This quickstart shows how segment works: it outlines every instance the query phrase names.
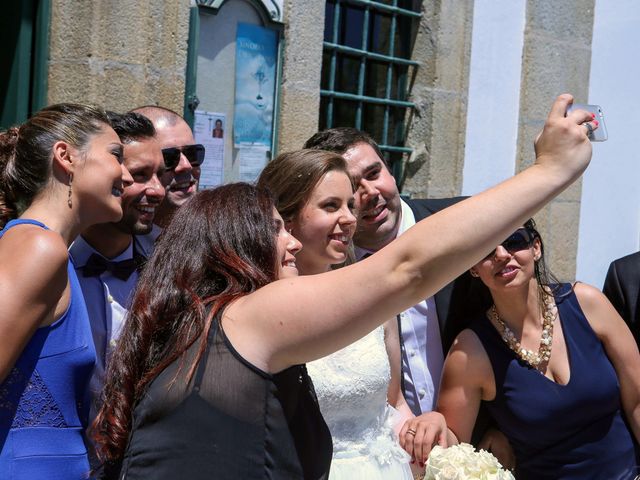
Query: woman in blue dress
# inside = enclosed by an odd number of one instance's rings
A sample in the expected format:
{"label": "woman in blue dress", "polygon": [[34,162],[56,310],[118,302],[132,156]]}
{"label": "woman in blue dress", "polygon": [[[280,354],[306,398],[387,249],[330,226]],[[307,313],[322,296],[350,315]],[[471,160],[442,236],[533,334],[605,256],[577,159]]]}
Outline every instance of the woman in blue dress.
{"label": "woman in blue dress", "polygon": [[85,304],[66,249],[80,231],[95,223],[118,221],[122,215],[120,196],[125,185],[133,181],[122,163],[122,145],[101,109],[73,104],[60,104],[43,109],[20,127],[14,127],[0,134],[0,226],[4,227],[0,234],[0,391],[0,476],[4,479],[79,479],[88,477],[89,467],[84,439],[88,410],[87,394],[89,381],[95,360],[95,354]]}
{"label": "woman in blue dress", "polygon": [[600,291],[581,282],[573,285],[551,283],[545,267],[543,243],[533,221],[529,220],[469,271],[478,280],[475,313],[470,315],[471,325],[459,335],[446,360],[437,410],[445,415],[448,426],[460,441],[468,442],[480,404],[486,405],[500,429],[508,438],[516,457],[516,479],[626,479],[635,477],[636,454],[633,441],[640,439],[640,356],[635,342],[625,323]]}

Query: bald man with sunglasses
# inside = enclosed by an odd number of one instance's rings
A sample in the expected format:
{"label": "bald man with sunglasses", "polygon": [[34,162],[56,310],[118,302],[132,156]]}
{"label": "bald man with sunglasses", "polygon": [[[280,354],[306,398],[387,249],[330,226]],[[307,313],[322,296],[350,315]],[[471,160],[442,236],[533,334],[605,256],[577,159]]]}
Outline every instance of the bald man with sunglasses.
{"label": "bald man with sunglasses", "polygon": [[204,146],[196,143],[191,128],[181,116],[172,110],[158,106],[142,106],[131,111],[144,115],[151,121],[156,131],[156,137],[161,147],[165,165],[164,170],[159,179],[167,191],[163,202],[157,210],[152,231],[141,240],[148,257],[151,253],[156,239],[169,222],[176,211],[190,198],[197,192],[201,171],[201,165],[204,160],[205,150]]}

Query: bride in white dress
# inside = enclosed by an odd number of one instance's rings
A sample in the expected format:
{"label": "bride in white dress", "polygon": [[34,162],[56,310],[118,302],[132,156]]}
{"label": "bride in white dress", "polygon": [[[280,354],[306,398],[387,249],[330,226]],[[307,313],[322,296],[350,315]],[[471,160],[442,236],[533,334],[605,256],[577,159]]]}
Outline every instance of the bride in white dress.
{"label": "bride in white dress", "polygon": [[[353,344],[329,356],[307,364],[307,368],[315,386],[320,408],[332,434],[333,454],[329,480],[355,480],[360,478],[370,480],[413,480],[413,475],[409,463],[410,457],[398,443],[396,434],[405,419],[413,416],[405,402],[400,389],[400,351],[397,322],[393,319]],[[277,207],[291,233],[302,242],[303,248],[296,256],[296,265],[301,275],[310,275],[324,272],[346,260],[351,240],[356,228],[356,219],[353,213],[353,186],[342,157],[335,154],[316,150],[303,150],[279,156],[266,167],[259,180],[259,184],[266,186],[275,194]],[[389,398],[400,412],[388,404]]]}

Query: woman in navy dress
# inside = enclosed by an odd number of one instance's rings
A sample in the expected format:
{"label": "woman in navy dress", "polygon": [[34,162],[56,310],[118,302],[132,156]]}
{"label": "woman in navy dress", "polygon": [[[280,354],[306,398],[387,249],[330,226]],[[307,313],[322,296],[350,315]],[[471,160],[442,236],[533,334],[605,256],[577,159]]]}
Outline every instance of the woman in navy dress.
{"label": "woman in navy dress", "polygon": [[87,479],[89,468],[84,438],[88,412],[88,384],[96,358],[86,308],[74,269],[69,260],[67,248],[80,231],[94,223],[117,221],[122,215],[120,196],[124,186],[132,180],[122,162],[122,146],[102,110],[82,105],[60,104],[43,109],[24,124],[0,134],[0,226],[4,227],[0,234],[0,377],[0,476],[4,479]]}
{"label": "woman in navy dress", "polygon": [[543,243],[532,219],[525,224],[470,270],[471,275],[478,278],[478,300],[470,327],[459,335],[446,360],[438,408],[445,416],[448,426],[460,441],[469,441],[477,412],[482,402],[488,408],[499,428],[508,438],[516,457],[516,479],[634,479],[636,460],[634,441],[640,438],[640,356],[634,340],[626,325],[603,294],[593,287],[580,283],[574,285],[551,283],[545,267]]}

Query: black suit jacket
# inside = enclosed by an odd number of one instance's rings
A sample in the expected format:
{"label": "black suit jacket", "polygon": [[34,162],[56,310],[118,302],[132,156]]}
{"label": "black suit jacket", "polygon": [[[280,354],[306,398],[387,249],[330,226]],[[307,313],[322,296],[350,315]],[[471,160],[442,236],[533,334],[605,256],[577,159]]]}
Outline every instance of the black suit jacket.
{"label": "black suit jacket", "polygon": [[[445,357],[455,338],[468,324],[470,320],[463,311],[463,307],[472,295],[473,281],[469,273],[465,272],[434,295],[444,355]],[[454,197],[439,199],[417,199],[405,200],[413,212],[417,222],[462,200],[467,197]]]}
{"label": "black suit jacket", "polygon": [[[479,312],[491,304],[486,305],[487,299],[478,282],[467,271],[448,284],[434,295],[443,349],[445,357],[457,335],[469,325],[473,316],[469,312]],[[419,199],[405,200],[413,212],[417,222],[466,198],[465,196],[439,199]],[[485,406],[481,405],[471,439],[471,443],[476,446],[483,437],[488,428],[492,426],[493,422]]]}
{"label": "black suit jacket", "polygon": [[638,300],[640,292],[640,252],[636,252],[616,260],[611,263],[603,286],[603,292],[608,298],[627,324],[634,336],[639,346],[640,344],[640,304]]}

